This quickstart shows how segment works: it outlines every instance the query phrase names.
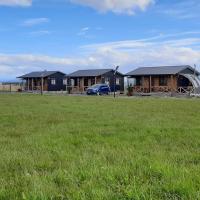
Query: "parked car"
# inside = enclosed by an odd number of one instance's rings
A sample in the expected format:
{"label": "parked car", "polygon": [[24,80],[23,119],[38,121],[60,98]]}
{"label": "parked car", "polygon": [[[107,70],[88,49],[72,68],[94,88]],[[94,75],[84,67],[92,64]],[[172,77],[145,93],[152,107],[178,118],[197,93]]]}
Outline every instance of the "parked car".
{"label": "parked car", "polygon": [[110,92],[110,87],[106,84],[96,84],[88,88],[86,92],[87,92],[87,95],[101,95],[106,94],[107,96]]}

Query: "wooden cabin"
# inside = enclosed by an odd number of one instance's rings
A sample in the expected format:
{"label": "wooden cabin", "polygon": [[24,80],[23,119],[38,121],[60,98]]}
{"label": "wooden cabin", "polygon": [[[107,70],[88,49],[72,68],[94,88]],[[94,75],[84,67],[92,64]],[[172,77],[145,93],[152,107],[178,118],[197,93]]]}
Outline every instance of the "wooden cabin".
{"label": "wooden cabin", "polygon": [[40,91],[38,90],[47,91],[59,91],[66,90],[66,86],[64,80],[65,74],[61,72],[57,71],[36,71],[38,72],[33,72],[23,75],[17,78],[19,78],[23,80],[21,81],[25,81],[25,86],[24,90],[27,91]]}
{"label": "wooden cabin", "polygon": [[[70,74],[66,76],[66,78],[68,81],[68,83],[72,90],[72,93],[81,93],[85,92],[87,88],[95,84],[108,84],[110,87],[112,92],[113,90],[114,92],[114,79],[115,81],[114,74],[114,70],[112,69],[90,69],[88,70],[79,70]],[[124,75],[119,72],[117,72],[116,75],[116,91],[124,92]]]}
{"label": "wooden cabin", "polygon": [[190,66],[185,65],[187,66],[174,66],[152,67],[144,67],[138,68],[130,72],[125,75],[127,77],[129,88],[132,87],[133,94],[134,93],[143,93],[164,92],[176,92],[180,93],[195,92],[200,91],[200,81],[199,77],[200,73]]}

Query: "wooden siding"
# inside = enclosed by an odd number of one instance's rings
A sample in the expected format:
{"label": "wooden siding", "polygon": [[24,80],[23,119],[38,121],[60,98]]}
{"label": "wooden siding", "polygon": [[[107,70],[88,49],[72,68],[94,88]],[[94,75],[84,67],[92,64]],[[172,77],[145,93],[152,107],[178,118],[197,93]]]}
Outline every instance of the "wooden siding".
{"label": "wooden siding", "polygon": [[[114,87],[114,77],[113,72],[109,72],[101,76],[95,77],[73,77],[69,79],[73,79],[76,84],[72,86],[72,93],[84,93],[87,89],[89,87],[95,84],[100,84],[105,83],[106,79],[109,79],[109,83],[111,90],[112,91]],[[116,90],[119,91],[123,91],[124,89],[124,77],[121,75],[117,74],[116,78],[119,78],[120,80],[120,84],[116,85]],[[88,84],[85,84],[86,83]]]}
{"label": "wooden siding", "polygon": [[[66,90],[66,86],[63,84],[64,74],[58,72],[50,76],[43,78],[43,91],[57,91]],[[41,82],[42,82],[41,78],[26,78],[25,81],[26,81],[25,86],[25,90],[30,91],[37,91],[41,90]],[[51,84],[51,80],[52,78],[55,79],[55,82],[57,84],[53,85]]]}
{"label": "wooden siding", "polygon": [[[178,81],[178,76],[176,75],[167,75],[163,76],[145,76],[136,77],[141,79],[141,85],[137,85],[133,87],[134,92],[142,92],[146,93],[153,92],[168,92],[177,91],[178,87],[177,83]],[[166,78],[166,85],[160,85],[160,78],[163,77],[165,80]]]}

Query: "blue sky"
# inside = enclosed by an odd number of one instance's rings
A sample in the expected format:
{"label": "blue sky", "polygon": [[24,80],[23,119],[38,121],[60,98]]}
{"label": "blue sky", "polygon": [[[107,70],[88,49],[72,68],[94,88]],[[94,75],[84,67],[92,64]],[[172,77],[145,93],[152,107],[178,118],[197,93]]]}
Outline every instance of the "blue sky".
{"label": "blue sky", "polygon": [[112,68],[116,65],[120,65],[120,71],[127,72],[140,66],[174,65],[191,64],[200,64],[200,0],[194,0],[100,0],[4,0],[0,0],[0,80],[12,80],[17,76],[31,71],[40,70],[58,70],[68,73],[77,69],[100,68]]}

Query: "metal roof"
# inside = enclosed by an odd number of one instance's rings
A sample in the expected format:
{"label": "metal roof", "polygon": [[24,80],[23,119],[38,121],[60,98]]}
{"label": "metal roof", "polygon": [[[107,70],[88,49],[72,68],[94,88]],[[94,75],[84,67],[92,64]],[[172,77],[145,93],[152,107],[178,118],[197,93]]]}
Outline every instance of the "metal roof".
{"label": "metal roof", "polygon": [[113,71],[113,69],[89,69],[87,70],[79,70],[67,75],[69,77],[94,77],[102,75],[111,71]]}
{"label": "metal roof", "polygon": [[[180,66],[169,66],[153,67],[144,67],[138,68],[126,74],[126,76],[133,76],[150,75],[174,75],[180,73],[184,70],[186,69],[190,69],[190,70],[194,71],[194,68],[190,67],[192,66],[187,65],[184,65]],[[197,75],[198,74],[200,73],[196,71]]]}
{"label": "metal roof", "polygon": [[37,72],[32,72],[21,76],[17,78],[38,78],[47,77],[52,75],[56,73],[60,73],[64,75],[64,73],[57,71],[35,71]]}

